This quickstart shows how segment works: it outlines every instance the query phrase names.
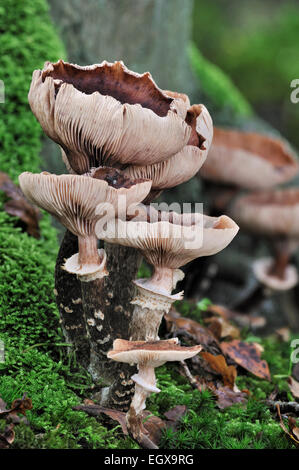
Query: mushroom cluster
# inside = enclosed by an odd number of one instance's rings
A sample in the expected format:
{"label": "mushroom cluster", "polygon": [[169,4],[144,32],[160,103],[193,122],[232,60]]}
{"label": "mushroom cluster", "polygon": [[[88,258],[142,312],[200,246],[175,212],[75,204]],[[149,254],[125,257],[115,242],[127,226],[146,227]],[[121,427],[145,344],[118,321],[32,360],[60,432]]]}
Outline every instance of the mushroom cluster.
{"label": "mushroom cluster", "polygon": [[[148,393],[160,391],[156,386],[154,368],[166,362],[190,358],[200,350],[202,346],[180,347],[176,340],[160,341],[157,333],[163,314],[169,310],[171,303],[182,297],[182,293],[172,293],[183,274],[179,268],[195,258],[212,255],[225,248],[238,232],[238,226],[228,216],[210,217],[199,214],[182,214],[156,211],[149,204],[162,190],[176,186],[188,180],[196,174],[205,161],[212,141],[213,127],[210,115],[204,105],[191,105],[185,94],[159,89],[149,73],[141,75],[131,71],[121,62],[99,64],[83,67],[61,61],[45,64],[43,70],[34,71],[29,94],[29,103],[46,134],[61,147],[62,157],[70,174],[61,175],[22,173],[19,178],[20,186],[28,199],[57,218],[78,239],[78,252],[65,259],[62,269],[79,280],[82,297],[84,326],[92,343],[90,351],[91,363],[96,364],[94,357],[101,354],[114,361],[138,365],[139,372],[130,378],[136,383],[135,393],[128,417],[129,428],[133,429],[140,418]],[[108,318],[103,325],[104,315],[100,308],[104,301],[108,303],[114,292],[105,299],[105,280],[112,268],[107,263],[105,251],[97,245],[99,240],[138,250],[153,268],[151,279],[134,279],[137,292],[131,303],[135,306],[132,319],[128,318],[128,327],[122,339],[115,339],[112,351],[113,329]],[[70,309],[60,305],[62,317]],[[127,266],[119,266],[119,278]],[[82,302],[80,292],[74,304]],[[124,375],[120,373],[122,383],[126,383]]]}
{"label": "mushroom cluster", "polygon": [[[297,157],[287,142],[281,139],[251,132],[244,132],[233,129],[214,128],[214,136],[207,160],[199,172],[200,176],[219,186],[214,189],[214,205],[216,210],[226,208],[230,214],[245,231],[266,238],[273,251],[273,257],[258,259],[253,264],[253,271],[259,282],[274,291],[288,290],[294,287],[298,281],[297,269],[288,262],[298,246],[298,207],[299,197],[297,188],[281,189],[277,186],[288,182],[298,174],[299,166]],[[247,194],[238,196],[239,190],[245,190]]]}

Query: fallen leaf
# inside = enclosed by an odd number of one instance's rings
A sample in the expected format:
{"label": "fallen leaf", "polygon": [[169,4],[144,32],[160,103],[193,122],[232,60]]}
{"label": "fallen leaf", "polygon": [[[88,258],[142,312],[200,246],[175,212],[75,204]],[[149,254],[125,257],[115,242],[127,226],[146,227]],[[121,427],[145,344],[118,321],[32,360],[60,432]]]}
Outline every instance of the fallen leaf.
{"label": "fallen leaf", "polygon": [[158,446],[161,440],[162,435],[163,431],[164,430],[168,427],[166,422],[164,421],[160,418],[151,414],[149,411],[146,410],[142,412],[143,426],[145,428],[147,435],[148,438],[157,446]]}
{"label": "fallen leaf", "polygon": [[213,370],[217,373],[222,376],[223,380],[225,386],[229,387],[230,389],[234,389],[235,384],[235,380],[237,376],[237,372],[236,367],[232,365],[228,366],[225,359],[223,355],[219,355],[215,356],[207,352],[201,352],[200,354],[208,363]]}
{"label": "fallen leaf", "polygon": [[240,366],[258,377],[263,378],[261,379],[271,380],[270,372],[268,365],[266,361],[261,359],[259,349],[252,343],[247,343],[238,340],[234,340],[230,342],[222,342],[220,346],[224,354],[231,358],[235,362]]}
{"label": "fallen leaf", "polygon": [[212,392],[216,395],[217,399],[217,406],[221,409],[223,409],[231,406],[235,404],[241,404],[246,402],[248,397],[248,393],[243,391],[235,391],[230,388],[231,387],[225,386],[221,386],[223,387],[218,387]]}
{"label": "fallen leaf", "polygon": [[26,230],[28,234],[36,238],[40,238],[39,224],[39,220],[41,216],[40,212],[37,208],[30,204],[28,200],[27,200],[19,187],[14,184],[7,174],[0,172],[0,189],[11,199],[5,203],[4,208],[7,213],[18,218],[25,224]]}
{"label": "fallen leaf", "polygon": [[266,323],[266,318],[258,316],[254,317],[251,315],[244,314],[240,312],[236,312],[219,305],[214,304],[207,307],[207,313],[212,313],[213,315],[217,315],[227,320],[231,320],[235,322],[239,327],[249,327],[260,328],[264,327]]}
{"label": "fallen leaf", "polygon": [[[229,322],[229,321],[224,318],[220,317],[212,317],[206,319],[205,322],[209,324],[208,328],[213,332],[218,339],[222,339],[223,338],[228,337],[232,339],[236,339],[240,337],[240,330]],[[217,335],[214,328],[218,328],[217,329],[216,331],[221,331]],[[217,324],[218,326],[216,327]]]}
{"label": "fallen leaf", "polygon": [[205,349],[213,349],[220,352],[220,346],[218,341],[214,334],[207,328],[203,326],[194,320],[187,318],[179,316],[177,312],[172,309],[168,314],[164,315],[168,331],[175,331],[177,335],[177,333],[182,332],[186,332],[197,344],[201,344]]}
{"label": "fallen leaf", "polygon": [[288,380],[289,387],[292,394],[294,398],[299,398],[299,382],[296,381],[293,377],[289,377]]}
{"label": "fallen leaf", "polygon": [[286,434],[288,438],[295,446],[299,448],[299,429],[296,424],[296,420],[292,417],[288,417],[288,421],[289,431],[285,426],[281,415],[279,403],[278,405],[277,403],[276,407],[278,415],[280,421],[280,425],[283,430]]}
{"label": "fallen leaf", "polygon": [[176,430],[183,416],[187,413],[188,409],[185,405],[178,405],[168,410],[170,411],[165,412],[164,415],[167,419],[166,424],[166,426],[171,428],[174,430]]}
{"label": "fallen leaf", "polygon": [[299,380],[299,362],[296,364],[295,364],[292,370],[292,375],[298,382]]}
{"label": "fallen leaf", "polygon": [[13,424],[8,424],[10,425],[6,426],[3,433],[0,433],[0,449],[7,449],[14,441],[15,437],[14,426]]}

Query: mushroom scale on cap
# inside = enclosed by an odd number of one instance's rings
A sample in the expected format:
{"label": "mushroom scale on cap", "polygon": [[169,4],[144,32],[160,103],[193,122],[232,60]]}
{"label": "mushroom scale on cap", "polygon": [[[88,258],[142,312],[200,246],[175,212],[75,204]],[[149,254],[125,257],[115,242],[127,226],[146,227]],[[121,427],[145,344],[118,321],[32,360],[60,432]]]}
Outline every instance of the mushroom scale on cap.
{"label": "mushroom scale on cap", "polygon": [[294,153],[286,142],[279,139],[255,133],[244,132],[236,130],[224,129],[214,127],[214,138],[206,161],[200,170],[199,175],[203,178],[222,184],[228,184],[247,189],[267,189],[290,180],[298,173],[299,167],[297,159]]}
{"label": "mushroom scale on cap", "polygon": [[185,120],[187,110],[185,101],[180,97],[170,96],[159,89],[149,73],[137,74],[126,68],[122,62],[109,63],[105,61],[99,64],[84,67],[60,61],[53,63],[46,62],[43,70],[34,70],[28,98],[31,108],[47,135],[62,147],[69,165],[76,174],[86,173],[91,167],[136,164],[140,165],[151,164],[166,160],[180,151],[189,141],[193,129]]}
{"label": "mushroom scale on cap", "polygon": [[273,243],[275,254],[275,258],[270,261],[267,259],[258,260],[254,263],[253,267],[255,274],[259,281],[274,290],[288,290],[296,285],[298,276],[295,267],[288,264],[291,256],[298,247],[299,243],[299,188],[287,188],[289,189],[262,191],[239,197],[232,205],[230,211],[231,215],[235,218],[242,228],[250,232],[267,237]]}
{"label": "mushroom scale on cap", "polygon": [[56,175],[45,172],[36,175],[25,171],[19,177],[21,189],[29,201],[45,210],[54,216],[69,230],[78,237],[79,253],[74,255],[66,261],[64,268],[69,272],[80,276],[81,280],[87,281],[107,275],[105,267],[106,256],[103,250],[98,250],[95,229],[96,224],[101,216],[101,211],[97,210],[100,206],[109,204],[108,216],[114,217],[117,210],[118,194],[126,195],[128,202],[141,202],[149,191],[152,183],[148,181],[138,182],[127,188],[123,187],[116,189],[103,179],[96,179],[89,176],[67,175]]}

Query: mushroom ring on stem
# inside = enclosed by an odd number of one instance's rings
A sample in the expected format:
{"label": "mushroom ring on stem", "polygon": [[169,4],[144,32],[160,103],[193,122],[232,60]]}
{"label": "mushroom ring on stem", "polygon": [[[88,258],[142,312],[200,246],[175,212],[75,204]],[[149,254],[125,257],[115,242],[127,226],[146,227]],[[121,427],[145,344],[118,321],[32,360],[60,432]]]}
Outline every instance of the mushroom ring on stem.
{"label": "mushroom ring on stem", "polygon": [[174,338],[169,340],[147,342],[141,341],[128,341],[120,339],[115,340],[113,344],[113,350],[108,352],[107,357],[116,361],[130,364],[135,363],[138,367],[138,374],[134,374],[131,378],[135,383],[135,392],[130,409],[127,415],[128,424],[131,429],[136,424],[135,420],[146,407],[146,399],[152,393],[157,393],[161,391],[156,385],[155,368],[160,366],[169,361],[182,361],[192,357],[201,351],[202,346],[183,347],[178,344],[178,339]]}
{"label": "mushroom ring on stem", "polygon": [[[152,266],[154,270],[151,279],[139,279],[134,281],[138,291],[137,295],[132,301],[135,305],[131,327],[131,339],[154,340],[158,338],[158,330],[163,314],[168,311],[173,302],[182,298],[182,293],[172,295],[172,291],[175,287],[178,280],[182,279],[181,272],[178,268],[198,257],[211,255],[217,253],[226,247],[238,232],[238,227],[233,220],[226,216],[222,216],[218,218],[210,217],[200,214],[178,214],[174,212],[163,212],[159,213],[153,209],[149,209],[155,217],[160,217],[159,221],[149,222],[145,220],[139,220],[123,221],[118,219],[107,223],[104,241],[137,248]],[[141,218],[148,215],[141,214]]]}
{"label": "mushroom ring on stem", "polygon": [[84,67],[60,61],[54,63],[46,62],[43,70],[34,70],[28,98],[31,108],[47,135],[63,148],[67,164],[76,174],[86,173],[91,167],[135,164],[139,165],[152,164],[166,160],[182,150],[188,143],[194,132],[186,112],[189,102],[185,95],[169,92],[165,92],[158,87],[148,72],[141,75],[131,71],[121,62],[110,63],[105,61],[99,64]]}
{"label": "mushroom ring on stem", "polygon": [[259,281],[274,290],[286,290],[290,289],[296,285],[298,281],[297,269],[288,263],[293,253],[297,250],[299,243],[299,188],[288,188],[288,189],[265,191],[251,194],[243,196],[236,200],[232,206],[230,211],[232,215],[244,229],[256,234],[267,237],[273,246],[274,258],[257,260],[253,266],[254,272]]}
{"label": "mushroom ring on stem", "polygon": [[107,275],[106,264],[106,256],[104,250],[98,250],[98,242],[95,230],[96,224],[102,216],[100,208],[104,204],[109,204],[112,209],[110,217],[115,217],[117,210],[118,196],[122,195],[127,197],[128,202],[141,202],[149,192],[151,185],[151,181],[134,182],[130,187],[117,189],[109,185],[107,181],[86,176],[70,175],[55,175],[45,172],[38,174],[26,172],[18,176],[21,188],[28,200],[55,216],[65,227],[78,237],[79,252],[67,260],[64,266],[65,270],[80,277],[81,281],[90,281]]}

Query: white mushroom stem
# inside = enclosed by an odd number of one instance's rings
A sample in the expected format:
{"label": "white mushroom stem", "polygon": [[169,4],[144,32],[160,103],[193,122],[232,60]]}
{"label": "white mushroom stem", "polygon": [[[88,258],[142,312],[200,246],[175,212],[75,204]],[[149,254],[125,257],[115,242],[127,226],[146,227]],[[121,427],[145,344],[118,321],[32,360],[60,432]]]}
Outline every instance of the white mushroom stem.
{"label": "white mushroom stem", "polygon": [[175,288],[178,280],[182,279],[183,275],[182,271],[166,268],[156,267],[152,276],[150,279],[141,279],[134,281],[138,291],[131,303],[135,304],[130,327],[130,341],[136,341],[140,340],[147,341],[154,341],[159,340],[158,331],[164,314],[168,312],[173,302],[182,298],[182,294],[171,295],[172,290]]}
{"label": "white mushroom stem", "polygon": [[140,364],[138,367],[138,374],[134,374],[131,378],[135,383],[135,393],[131,403],[131,407],[134,411],[137,416],[146,408],[146,400],[151,393],[158,393],[161,391],[156,386],[155,368],[146,364]]}
{"label": "white mushroom stem", "polygon": [[78,260],[81,267],[84,265],[96,264],[100,265],[102,261],[100,258],[98,251],[98,239],[94,234],[89,236],[78,236],[79,255]]}

